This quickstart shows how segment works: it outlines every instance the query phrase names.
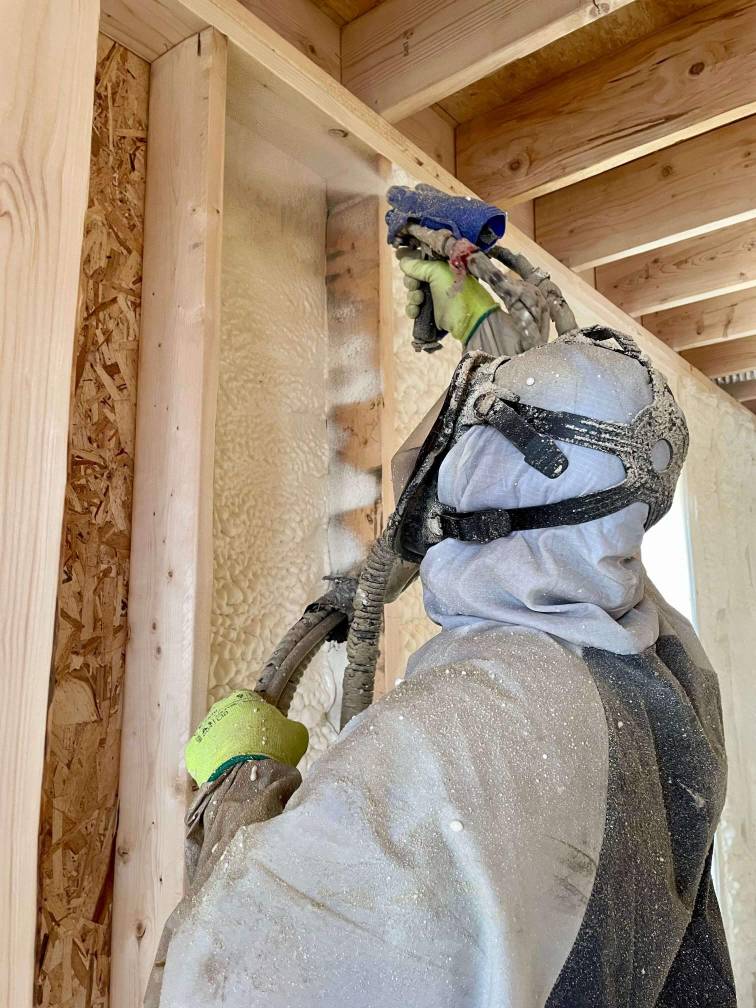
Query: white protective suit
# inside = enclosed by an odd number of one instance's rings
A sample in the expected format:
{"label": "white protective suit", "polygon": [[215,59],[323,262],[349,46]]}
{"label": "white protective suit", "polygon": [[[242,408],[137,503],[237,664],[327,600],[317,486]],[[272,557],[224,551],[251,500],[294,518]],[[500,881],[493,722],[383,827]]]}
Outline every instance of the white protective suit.
{"label": "white protective suit", "polygon": [[[427,612],[443,629],[411,659],[403,684],[350,723],[332,749],[316,763],[280,817],[239,829],[190,907],[170,945],[163,982],[162,1008],[508,1008],[636,1006],[729,1008],[735,1001],[731,972],[710,877],[711,842],[725,793],[725,759],[717,681],[688,623],[664,604],[647,581],[639,556],[647,505],[637,503],[616,514],[580,525],[516,533],[481,546],[447,539],[429,551],[421,568]],[[493,428],[473,428],[450,450],[439,472],[439,499],[463,511],[544,503],[614,485],[625,475],[617,457],[564,444],[570,467],[560,479],[546,480]],[[626,423],[650,400],[646,371],[637,363],[599,347],[530,350],[507,365],[508,386],[533,404]]]}

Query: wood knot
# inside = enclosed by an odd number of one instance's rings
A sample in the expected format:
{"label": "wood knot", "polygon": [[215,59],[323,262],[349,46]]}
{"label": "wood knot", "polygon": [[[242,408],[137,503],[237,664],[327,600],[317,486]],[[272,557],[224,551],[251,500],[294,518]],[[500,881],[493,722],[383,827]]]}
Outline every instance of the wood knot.
{"label": "wood knot", "polygon": [[698,61],[689,68],[689,74],[692,76],[697,76],[701,74],[705,68],[705,63],[702,61]]}
{"label": "wood knot", "polygon": [[129,862],[130,856],[130,852],[127,846],[122,845],[118,845],[116,849],[117,855],[121,862],[125,864]]}
{"label": "wood knot", "polygon": [[518,172],[521,168],[522,164],[519,159],[515,158],[510,162],[508,166],[510,170],[514,173]]}
{"label": "wood knot", "polygon": [[135,929],[135,934],[138,941],[140,941],[144,935],[146,931],[146,926],[142,920],[136,922]]}
{"label": "wood knot", "polygon": [[661,169],[661,178],[667,178],[671,177],[674,173],[674,169],[673,169],[672,165],[666,164]]}

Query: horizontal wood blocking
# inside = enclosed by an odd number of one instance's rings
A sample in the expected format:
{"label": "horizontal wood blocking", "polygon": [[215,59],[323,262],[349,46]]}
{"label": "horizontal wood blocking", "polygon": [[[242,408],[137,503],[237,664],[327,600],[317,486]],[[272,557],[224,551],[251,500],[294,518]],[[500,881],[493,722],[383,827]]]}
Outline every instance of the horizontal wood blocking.
{"label": "horizontal wood blocking", "polygon": [[724,342],[682,352],[682,356],[691,364],[710,378],[716,378],[749,370],[756,369],[756,336],[751,336],[740,339]]}
{"label": "horizontal wood blocking", "polygon": [[735,339],[756,334],[756,291],[751,290],[722,296],[643,316],[643,325],[671,347],[679,351],[730,339]]}
{"label": "horizontal wood blocking", "polygon": [[600,267],[596,269],[597,288],[624,311],[636,317],[658,311],[756,286],[756,223],[747,222],[700,237],[672,244],[653,253],[646,253]]}
{"label": "horizontal wood blocking", "polygon": [[485,198],[495,201],[518,201],[552,191],[756,112],[756,94],[752,85],[756,70],[756,6],[749,0],[721,0],[616,53],[541,88],[517,102],[463,123],[457,130],[457,162],[460,179]]}
{"label": "horizontal wood blocking", "polygon": [[100,0],[100,31],[150,62],[191,35],[195,34],[205,26],[205,22],[191,12],[178,0]]}
{"label": "horizontal wood blocking", "polygon": [[629,0],[613,0],[599,5],[587,0],[551,0],[547,3],[523,3],[519,0],[385,0],[343,28],[342,37],[343,82],[352,92],[390,121],[397,121],[426,107],[511,62],[521,58],[623,5]]}
{"label": "horizontal wood blocking", "polygon": [[595,266],[702,234],[756,217],[756,117],[748,117],[537,199],[536,204],[536,236],[539,243],[576,271]]}

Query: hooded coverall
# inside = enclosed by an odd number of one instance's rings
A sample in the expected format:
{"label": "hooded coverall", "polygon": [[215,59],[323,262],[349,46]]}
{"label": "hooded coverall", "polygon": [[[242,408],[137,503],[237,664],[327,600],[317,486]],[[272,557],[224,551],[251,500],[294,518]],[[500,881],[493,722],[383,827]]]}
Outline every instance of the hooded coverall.
{"label": "hooded coverall", "polygon": [[[426,609],[442,630],[410,659],[404,682],[350,723],[329,752],[317,761],[280,816],[226,835],[183,913],[168,951],[160,1004],[165,1008],[396,1008],[556,1008],[733,1006],[736,997],[710,870],[713,834],[724,800],[726,768],[717,680],[689,623],[665,604],[648,581],[639,556],[647,505],[637,503],[615,514],[580,525],[520,532],[483,545],[446,540],[430,549],[420,569]],[[559,480],[547,481],[493,428],[469,430],[448,453],[439,472],[439,500],[464,511],[545,503],[617,484],[624,476],[619,458],[578,446],[563,445],[570,466]],[[600,348],[568,347],[556,356],[539,347],[507,364],[508,386],[533,404],[628,423],[650,399],[641,365]],[[282,806],[293,788],[268,766],[270,802]],[[239,783],[251,764],[231,770]]]}

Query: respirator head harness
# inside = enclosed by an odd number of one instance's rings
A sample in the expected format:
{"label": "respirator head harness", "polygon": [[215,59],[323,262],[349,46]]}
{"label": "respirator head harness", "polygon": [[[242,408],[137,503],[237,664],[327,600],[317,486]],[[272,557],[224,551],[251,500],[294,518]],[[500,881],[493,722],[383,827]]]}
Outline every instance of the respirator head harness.
{"label": "respirator head harness", "polygon": [[[395,551],[406,560],[420,562],[429,548],[445,538],[484,544],[518,531],[581,524],[615,513],[638,501],[648,506],[647,530],[669,510],[688,445],[687,423],[666,382],[630,337],[605,327],[595,326],[558,337],[543,350],[559,353],[560,347],[569,344],[598,346],[636,360],[647,372],[652,401],[626,424],[525,404],[507,385],[507,357],[493,358],[478,352],[467,354],[457,367],[441,407],[423,444],[406,449],[415,452],[412,470],[397,494],[398,503],[389,523]],[[521,453],[525,462],[550,480],[558,480],[570,464],[559,444],[571,444],[615,455],[625,468],[625,479],[615,486],[546,504],[512,508],[495,508],[461,513],[438,500],[438,473],[444,457],[463,435],[475,425],[487,425],[499,431]],[[407,455],[400,452],[398,458],[407,469]]]}

